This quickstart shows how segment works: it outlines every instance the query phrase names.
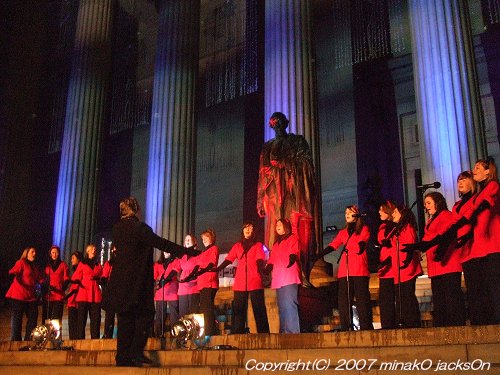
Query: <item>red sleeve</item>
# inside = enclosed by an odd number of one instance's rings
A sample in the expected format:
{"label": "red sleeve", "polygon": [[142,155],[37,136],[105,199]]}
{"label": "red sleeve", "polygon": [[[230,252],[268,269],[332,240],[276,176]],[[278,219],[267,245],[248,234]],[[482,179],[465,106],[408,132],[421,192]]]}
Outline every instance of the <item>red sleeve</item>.
{"label": "red sleeve", "polygon": [[290,254],[294,254],[298,256],[300,256],[300,252],[299,245],[298,237],[294,235],[292,235],[290,239],[290,245],[289,250],[290,248]]}
{"label": "red sleeve", "polygon": [[275,242],[272,247],[271,251],[270,252],[269,258],[267,262],[267,264],[274,264],[274,253],[277,251],[279,243]]}
{"label": "red sleeve", "polygon": [[92,273],[93,277],[100,278],[102,276],[103,270],[102,266],[99,264],[98,264],[93,268]]}
{"label": "red sleeve", "polygon": [[440,212],[436,219],[429,226],[429,228],[426,227],[425,233],[422,239],[427,241],[433,239],[436,235],[440,235],[446,232],[451,226],[455,222],[454,218],[454,214],[447,210]]}
{"label": "red sleeve", "polygon": [[227,260],[231,262],[232,264],[237,257],[237,251],[239,247],[238,245],[240,245],[240,242],[234,244],[227,255],[226,254],[225,260]]}
{"label": "red sleeve", "polygon": [[330,246],[337,250],[340,246],[345,244],[346,236],[347,234],[347,230],[343,228],[331,242],[329,245]]}
{"label": "red sleeve", "polygon": [[492,207],[498,204],[499,198],[499,186],[498,182],[494,181],[490,181],[484,188],[483,190],[475,195],[471,198],[472,204],[465,206],[462,213],[461,211],[461,215],[467,219],[470,219],[479,206],[485,201],[489,203]]}
{"label": "red sleeve", "polygon": [[197,265],[201,268],[205,268],[211,263],[215,265],[217,264],[219,251],[217,246],[213,245],[209,249],[204,251],[201,255],[197,257]]}
{"label": "red sleeve", "polygon": [[256,260],[261,260],[259,259],[265,260],[265,255],[263,247],[263,244],[259,242],[258,242],[253,246],[258,246],[257,250],[256,251]]}
{"label": "red sleeve", "polygon": [[167,276],[173,271],[175,271],[177,273],[181,272],[179,271],[180,267],[177,267],[176,264],[177,259],[173,261],[167,266],[167,268],[165,274],[165,276]]}
{"label": "red sleeve", "polygon": [[23,264],[22,260],[17,260],[13,267],[9,270],[9,274],[14,275],[16,275],[22,273],[23,265]]}
{"label": "red sleeve", "polygon": [[407,224],[403,229],[400,234],[399,238],[399,242],[400,250],[401,250],[405,247],[402,245],[408,244],[412,244],[416,242],[417,238],[416,230],[414,228]]}
{"label": "red sleeve", "polygon": [[62,263],[63,267],[63,281],[65,282],[69,280],[70,279],[69,274],[69,269],[66,263],[64,262]]}
{"label": "red sleeve", "polygon": [[79,262],[79,263],[76,268],[76,269],[71,278],[71,279],[75,281],[78,280],[82,281],[83,275],[82,266],[82,262]]}
{"label": "red sleeve", "polygon": [[364,241],[367,242],[369,240],[370,236],[370,232],[368,228],[368,226],[364,225],[362,228],[360,235],[360,241]]}
{"label": "red sleeve", "polygon": [[217,246],[213,246],[210,250],[211,252],[209,253],[207,266],[211,263],[217,266],[219,254],[219,250]]}
{"label": "red sleeve", "polygon": [[154,280],[158,280],[160,279],[162,274],[163,274],[163,267],[160,266],[162,265],[156,262],[154,264],[153,272],[154,276]]}
{"label": "red sleeve", "polygon": [[171,264],[172,268],[172,270],[174,270],[178,273],[180,273],[182,268],[180,259],[176,258]]}
{"label": "red sleeve", "polygon": [[39,267],[35,265],[33,265],[33,268],[34,282],[37,283],[41,284],[44,283],[47,278],[47,275],[42,271],[41,271]]}
{"label": "red sleeve", "polygon": [[111,267],[109,263],[109,261],[106,261],[103,267],[102,276],[104,278],[109,278],[110,276],[111,271]]}

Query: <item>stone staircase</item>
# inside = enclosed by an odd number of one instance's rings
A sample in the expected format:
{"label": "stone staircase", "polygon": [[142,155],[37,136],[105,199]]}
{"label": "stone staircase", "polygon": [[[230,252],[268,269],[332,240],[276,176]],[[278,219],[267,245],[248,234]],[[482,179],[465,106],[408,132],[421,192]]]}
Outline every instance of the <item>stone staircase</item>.
{"label": "stone staircase", "polygon": [[[326,315],[323,323],[315,328],[317,333],[306,333],[294,335],[277,335],[279,325],[275,292],[270,289],[265,289],[266,307],[268,312],[271,334],[227,335],[213,336],[204,349],[174,349],[170,340],[148,339],[146,354],[154,361],[154,366],[139,368],[125,368],[115,367],[116,340],[67,340],[67,330],[63,332],[63,346],[73,348],[69,350],[24,351],[27,342],[10,342],[10,310],[0,308],[0,374],[18,374],[43,375],[66,374],[70,375],[123,374],[167,375],[188,374],[232,375],[258,373],[288,374],[292,372],[300,374],[323,372],[350,374],[434,374],[441,372],[448,374],[477,374],[500,375],[500,326],[432,328],[432,298],[429,278],[423,277],[417,280],[416,293],[420,303],[423,328],[415,329],[385,330],[345,332],[330,332],[337,328],[335,317]],[[230,306],[233,297],[231,287],[219,288],[215,301],[218,306]],[[378,298],[378,279],[372,276],[370,280],[370,291],[374,302],[373,313],[375,327],[379,320],[378,307],[375,302]],[[316,275],[314,285],[319,288],[331,286],[333,279],[327,276]],[[249,305],[249,332],[256,332],[252,309]],[[331,297],[331,291],[320,300],[326,304]],[[221,334],[225,332],[225,322],[220,323]],[[67,327],[66,316],[63,317],[63,327]],[[474,368],[466,371],[464,363]],[[269,366],[276,366],[273,371]]]}
{"label": "stone staircase", "polygon": [[[148,375],[163,374],[167,375],[185,374],[236,375],[263,372],[308,374],[327,371],[348,374],[433,374],[442,371],[447,374],[500,374],[500,326],[484,326],[478,327],[425,328],[413,329],[364,331],[329,333],[310,333],[291,335],[267,334],[227,335],[212,337],[205,349],[172,349],[170,339],[166,340],[166,346],[163,350],[160,339],[149,339],[145,353],[154,361],[153,367],[133,368],[121,368],[113,366],[117,340],[65,340],[63,346],[72,346],[72,350],[20,351],[27,343],[0,341],[0,374],[28,374],[32,375],[61,374],[77,375],[96,374],[143,374]],[[474,370],[463,370],[466,364],[473,366]],[[231,349],[217,350],[222,344]],[[271,372],[271,366],[277,370]]]}

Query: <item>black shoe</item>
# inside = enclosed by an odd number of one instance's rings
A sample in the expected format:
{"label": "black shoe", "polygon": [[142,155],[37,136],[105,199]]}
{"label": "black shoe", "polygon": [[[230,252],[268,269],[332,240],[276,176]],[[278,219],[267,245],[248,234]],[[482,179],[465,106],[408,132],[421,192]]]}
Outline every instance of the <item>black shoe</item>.
{"label": "black shoe", "polygon": [[123,367],[142,367],[143,364],[139,359],[135,358],[131,358],[128,356],[126,356],[122,358],[116,358],[116,366]]}
{"label": "black shoe", "polygon": [[147,357],[143,354],[140,355],[134,359],[137,362],[142,364],[151,365],[153,364],[153,361],[149,358]]}
{"label": "black shoe", "polygon": [[116,366],[121,367],[142,367],[142,363],[136,361],[130,360],[126,360],[128,361],[118,361],[116,362]]}

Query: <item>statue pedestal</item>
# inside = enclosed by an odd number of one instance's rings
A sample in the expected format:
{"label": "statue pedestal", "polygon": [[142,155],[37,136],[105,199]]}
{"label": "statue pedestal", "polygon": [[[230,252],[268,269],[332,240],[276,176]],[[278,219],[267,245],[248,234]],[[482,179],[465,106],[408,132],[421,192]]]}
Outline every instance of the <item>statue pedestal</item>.
{"label": "statue pedestal", "polygon": [[333,272],[333,268],[331,263],[326,262],[322,259],[318,259],[315,263],[312,268],[309,280],[314,287],[318,287],[327,286],[333,283],[337,279],[332,276]]}

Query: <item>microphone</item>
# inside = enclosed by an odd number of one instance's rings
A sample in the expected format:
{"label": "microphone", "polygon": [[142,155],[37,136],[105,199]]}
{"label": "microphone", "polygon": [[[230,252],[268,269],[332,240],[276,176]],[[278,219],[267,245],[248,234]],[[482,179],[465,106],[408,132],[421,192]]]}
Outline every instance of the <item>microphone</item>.
{"label": "microphone", "polygon": [[358,214],[354,214],[351,216],[357,218],[361,217],[365,217],[369,215],[366,213],[359,213]]}
{"label": "microphone", "polygon": [[436,182],[428,184],[419,185],[418,184],[417,189],[428,189],[430,188],[437,189],[441,187],[441,183],[437,181]]}

